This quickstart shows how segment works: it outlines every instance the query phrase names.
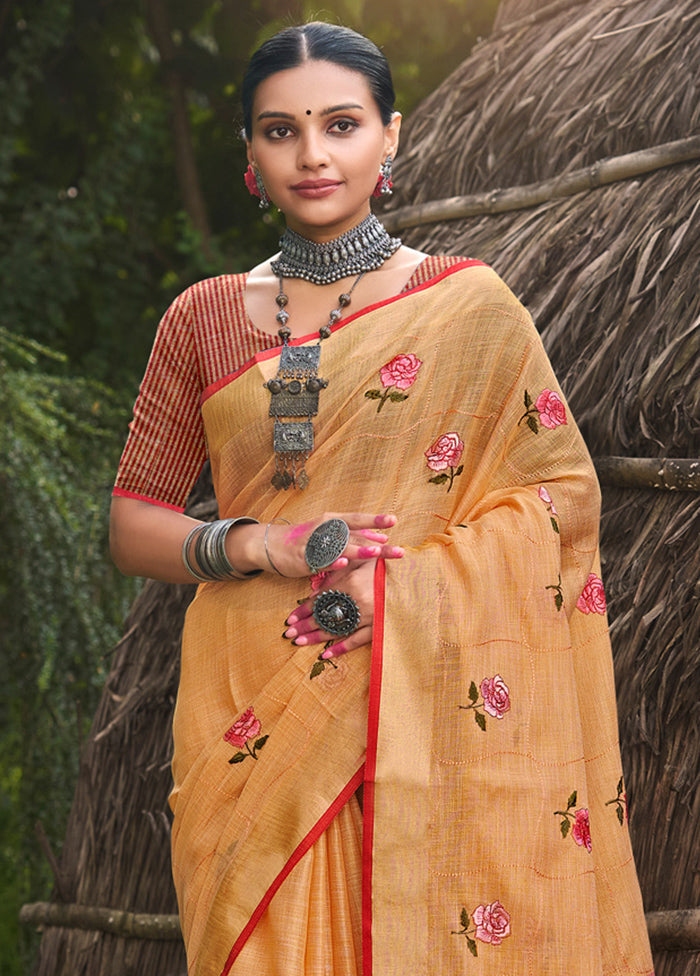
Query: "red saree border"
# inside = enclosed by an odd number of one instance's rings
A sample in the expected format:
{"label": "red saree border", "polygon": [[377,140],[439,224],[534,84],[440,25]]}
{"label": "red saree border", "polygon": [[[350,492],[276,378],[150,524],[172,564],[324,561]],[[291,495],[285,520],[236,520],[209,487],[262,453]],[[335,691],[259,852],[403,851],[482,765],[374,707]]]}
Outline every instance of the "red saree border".
{"label": "red saree border", "polygon": [[184,512],[184,507],[178,506],[147,496],[121,488],[115,486],[112,491],[112,496],[121,497],[143,501],[161,507],[175,511],[181,514]]}
{"label": "red saree border", "polygon": [[363,782],[364,774],[364,764],[362,765],[317,822],[299,844],[268,889],[235,942],[220,975],[227,976],[235,960],[277,891],[293,869],[323,833],[341,809]]}
{"label": "red saree border", "polygon": [[[433,286],[448,276],[458,271],[473,267],[489,267],[486,263],[476,259],[464,259],[442,271],[432,278],[413,288],[370,305],[358,310],[332,327],[331,332],[334,333],[360,317],[377,309],[387,306],[407,297],[416,294]],[[200,397],[200,406],[216,393],[242,375],[256,364],[277,356],[281,347],[277,345],[269,349],[263,350],[257,353],[237,370],[217,380],[205,388]],[[291,340],[291,346],[302,345],[316,338],[317,333],[311,333],[307,335]]]}
{"label": "red saree border", "polygon": [[367,748],[364,776],[363,811],[362,913],[362,936],[363,976],[372,976],[372,887],[375,799],[375,784],[383,659],[385,596],[385,585],[386,573],[384,560],[380,559],[377,563],[374,580],[374,607],[373,638],[370,677],[368,713]]}

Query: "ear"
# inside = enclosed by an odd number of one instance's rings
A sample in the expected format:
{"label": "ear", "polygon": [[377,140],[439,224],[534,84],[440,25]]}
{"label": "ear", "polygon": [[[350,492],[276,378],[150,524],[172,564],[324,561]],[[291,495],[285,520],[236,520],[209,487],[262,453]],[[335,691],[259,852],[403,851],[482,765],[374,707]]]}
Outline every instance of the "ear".
{"label": "ear", "polygon": [[395,112],[385,129],[384,154],[384,158],[390,154],[394,160],[397,154],[399,143],[399,136],[402,118],[401,113]]}
{"label": "ear", "polygon": [[246,139],[246,153],[249,164],[254,167],[255,165],[254,156],[250,139]]}

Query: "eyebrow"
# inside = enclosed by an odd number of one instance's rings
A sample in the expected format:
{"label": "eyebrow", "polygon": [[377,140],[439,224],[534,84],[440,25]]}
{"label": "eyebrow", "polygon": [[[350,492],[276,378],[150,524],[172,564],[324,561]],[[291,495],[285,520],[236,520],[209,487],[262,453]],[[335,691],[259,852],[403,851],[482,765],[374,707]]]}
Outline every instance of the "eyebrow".
{"label": "eyebrow", "polygon": [[[329,107],[321,111],[321,116],[326,116],[339,111],[345,111],[351,109],[363,110],[363,106],[356,103],[346,103]],[[294,121],[296,117],[292,114],[279,111],[267,111],[260,113],[257,117],[258,121],[268,118],[283,119]]]}

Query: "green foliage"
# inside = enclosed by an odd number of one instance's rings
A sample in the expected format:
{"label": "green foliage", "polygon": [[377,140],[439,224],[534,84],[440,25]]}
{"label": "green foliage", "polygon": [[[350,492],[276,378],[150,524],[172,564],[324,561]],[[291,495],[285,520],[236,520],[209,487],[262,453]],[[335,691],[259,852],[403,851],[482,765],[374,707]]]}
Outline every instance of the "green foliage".
{"label": "green foliage", "polygon": [[0,496],[3,519],[3,545],[0,551],[0,669],[0,811],[0,942],[5,965],[15,953],[15,972],[22,958],[9,942],[8,930],[16,928],[16,915],[22,901],[45,898],[51,886],[47,869],[33,833],[34,822],[41,820],[55,850],[59,850],[77,773],[79,746],[89,726],[104,676],[103,653],[118,639],[121,622],[135,590],[133,582],[122,579],[106,560],[106,533],[109,487],[123,433],[117,429],[126,405],[100,383],[52,374],[41,368],[49,363],[60,366],[57,355],[0,327]]}

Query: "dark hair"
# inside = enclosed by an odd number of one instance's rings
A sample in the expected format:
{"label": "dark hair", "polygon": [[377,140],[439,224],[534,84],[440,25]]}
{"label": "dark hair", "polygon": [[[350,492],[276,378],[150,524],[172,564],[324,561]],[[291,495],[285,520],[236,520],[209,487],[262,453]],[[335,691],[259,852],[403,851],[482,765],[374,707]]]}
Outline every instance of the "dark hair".
{"label": "dark hair", "polygon": [[395,94],[389,65],[384,55],[371,40],[348,28],[322,22],[313,22],[302,25],[286,28],[263,43],[250,59],[242,84],[242,102],[244,117],[244,133],[249,139],[252,133],[252,108],[255,91],[262,82],[275,73],[298,66],[306,61],[325,61],[361,73],[367,80],[385,126],[390,122],[394,111]]}

